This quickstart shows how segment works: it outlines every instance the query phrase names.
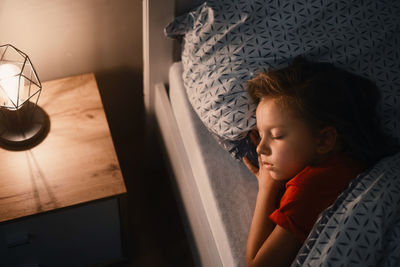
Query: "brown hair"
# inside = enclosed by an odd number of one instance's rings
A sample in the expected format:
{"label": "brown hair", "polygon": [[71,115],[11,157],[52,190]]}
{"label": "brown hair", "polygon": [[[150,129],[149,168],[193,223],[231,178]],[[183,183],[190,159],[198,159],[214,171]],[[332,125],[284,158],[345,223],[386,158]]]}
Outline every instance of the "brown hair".
{"label": "brown hair", "polygon": [[380,129],[376,114],[377,105],[380,99],[380,93],[375,84],[367,79],[345,71],[329,63],[313,62],[307,60],[302,57],[296,57],[292,63],[287,67],[279,69],[269,69],[266,73],[261,73],[247,82],[247,88],[250,95],[256,102],[265,97],[276,98],[285,108],[289,107],[307,121],[312,129],[321,129],[327,126],[332,126],[336,128],[339,137],[343,145],[343,149],[354,157],[366,163],[371,164],[386,154],[385,138]]}

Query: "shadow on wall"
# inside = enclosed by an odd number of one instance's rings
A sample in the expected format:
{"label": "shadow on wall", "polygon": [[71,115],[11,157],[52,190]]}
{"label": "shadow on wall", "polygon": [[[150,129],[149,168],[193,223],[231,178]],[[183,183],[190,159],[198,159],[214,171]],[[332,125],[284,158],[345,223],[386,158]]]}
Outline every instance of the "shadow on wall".
{"label": "shadow on wall", "polygon": [[[140,165],[140,151],[138,151],[136,146],[137,140],[144,140],[145,113],[143,99],[143,91],[142,72],[129,67],[122,67],[114,69],[96,72],[95,75],[98,86],[115,147],[123,170],[128,170],[133,160]],[[123,162],[126,158],[130,162]]]}
{"label": "shadow on wall", "polygon": [[194,266],[182,223],[180,219],[176,202],[164,163],[161,149],[155,132],[146,138],[145,115],[142,80],[142,72],[131,68],[118,68],[106,71],[96,72],[95,75],[121,168],[128,193],[120,198],[120,210],[123,247],[125,261],[118,266],[158,266],[162,267],[177,266]]}

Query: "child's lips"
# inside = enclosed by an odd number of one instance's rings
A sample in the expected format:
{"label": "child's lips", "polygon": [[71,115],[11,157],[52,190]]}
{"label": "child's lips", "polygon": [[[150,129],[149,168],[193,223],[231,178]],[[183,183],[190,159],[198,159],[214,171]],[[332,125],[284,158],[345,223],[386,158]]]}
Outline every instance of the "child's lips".
{"label": "child's lips", "polygon": [[272,164],[268,162],[262,161],[262,165],[266,168],[268,169],[272,169],[273,168],[273,164]]}

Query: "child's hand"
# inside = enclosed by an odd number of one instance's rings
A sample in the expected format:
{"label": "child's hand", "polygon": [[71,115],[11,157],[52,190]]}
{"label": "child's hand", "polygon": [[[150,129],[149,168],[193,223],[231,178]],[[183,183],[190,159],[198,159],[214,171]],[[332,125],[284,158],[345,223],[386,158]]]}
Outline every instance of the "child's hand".
{"label": "child's hand", "polygon": [[256,147],[257,147],[260,141],[260,137],[257,131],[255,130],[251,130],[249,134],[250,139],[255,146]]}
{"label": "child's hand", "polygon": [[[243,161],[247,168],[257,177],[259,186],[259,189],[265,188],[265,187],[270,185],[270,183],[280,183],[271,177],[267,169],[262,164],[260,155],[258,155],[258,160],[260,168],[258,168],[251,163],[245,156],[243,159]],[[250,138],[254,145],[256,146],[259,144],[260,140],[258,133],[254,130],[252,130],[249,135]]]}
{"label": "child's hand", "polygon": [[251,163],[245,156],[243,159],[243,161],[246,166],[257,178],[259,186],[259,190],[268,187],[273,183],[279,183],[279,181],[273,179],[270,175],[267,169],[262,165],[260,160],[260,156],[258,156],[259,166],[261,166],[262,167],[258,168]]}

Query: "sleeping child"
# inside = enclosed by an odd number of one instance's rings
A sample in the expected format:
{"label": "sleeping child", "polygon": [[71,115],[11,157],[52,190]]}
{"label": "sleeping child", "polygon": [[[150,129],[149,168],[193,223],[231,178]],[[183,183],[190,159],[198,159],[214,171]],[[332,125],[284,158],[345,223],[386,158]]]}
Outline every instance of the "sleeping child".
{"label": "sleeping child", "polygon": [[259,187],[254,214],[247,242],[246,257],[249,266],[289,266],[311,230],[319,214],[334,202],[338,196],[348,185],[350,181],[385,154],[385,141],[377,121],[376,110],[380,95],[375,85],[368,80],[340,69],[329,63],[310,62],[298,56],[289,66],[281,69],[271,69],[265,73],[261,73],[247,83],[250,96],[258,103],[256,112],[257,130],[249,134],[257,149],[259,168],[251,164],[247,158],[243,159],[244,163],[257,178]]}

